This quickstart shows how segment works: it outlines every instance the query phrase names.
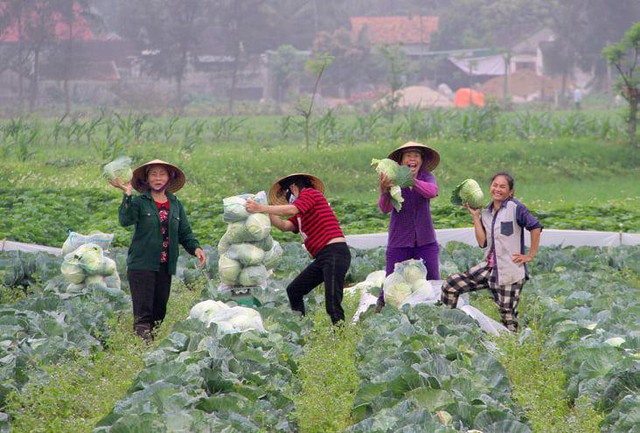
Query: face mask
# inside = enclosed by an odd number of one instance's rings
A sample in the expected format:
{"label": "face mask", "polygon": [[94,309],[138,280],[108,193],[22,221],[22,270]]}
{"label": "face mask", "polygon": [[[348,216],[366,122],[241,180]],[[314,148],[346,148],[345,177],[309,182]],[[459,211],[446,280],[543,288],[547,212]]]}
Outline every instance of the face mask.
{"label": "face mask", "polygon": [[287,189],[286,194],[287,201],[291,204],[296,200],[296,198],[293,194],[289,189]]}

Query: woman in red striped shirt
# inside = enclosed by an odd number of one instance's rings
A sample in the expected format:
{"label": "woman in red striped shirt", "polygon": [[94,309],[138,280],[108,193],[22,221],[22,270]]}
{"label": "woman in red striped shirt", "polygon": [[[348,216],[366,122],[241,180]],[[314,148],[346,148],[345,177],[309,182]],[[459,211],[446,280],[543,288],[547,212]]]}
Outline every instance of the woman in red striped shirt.
{"label": "woman in red striped shirt", "polygon": [[[336,216],[323,195],[324,185],[316,176],[302,173],[295,173],[279,179],[270,189],[268,206],[248,199],[246,208],[249,212],[269,214],[272,225],[283,231],[289,231],[301,234],[305,247],[314,260],[287,286],[287,293],[292,310],[305,314],[303,297],[324,281],[326,310],[334,325],[344,320],[345,316],[341,304],[343,296],[344,280],[351,261],[350,252]],[[279,217],[289,217],[283,220]]]}

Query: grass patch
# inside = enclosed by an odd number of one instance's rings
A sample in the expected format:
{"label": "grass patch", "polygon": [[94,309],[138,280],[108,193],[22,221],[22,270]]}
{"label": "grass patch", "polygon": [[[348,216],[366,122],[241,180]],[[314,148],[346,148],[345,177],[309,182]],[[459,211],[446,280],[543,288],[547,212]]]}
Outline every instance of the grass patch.
{"label": "grass patch", "polygon": [[[324,433],[341,432],[352,423],[351,410],[355,397],[355,391],[360,379],[356,367],[356,347],[360,339],[357,325],[349,324],[334,328],[323,308],[317,308],[313,313],[313,328],[306,342],[304,354],[300,360],[298,374],[302,388],[301,392],[293,397],[296,407],[296,413],[301,433]],[[357,303],[356,297],[345,297],[343,304],[347,318],[353,316]]]}
{"label": "grass patch", "polygon": [[595,411],[589,401],[580,400],[573,403],[567,399],[565,391],[566,378],[563,369],[563,354],[558,348],[545,345],[545,336],[542,330],[536,328],[534,324],[529,324],[533,326],[525,334],[501,336],[498,340],[499,350],[499,359],[506,368],[512,387],[513,397],[524,410],[534,433],[572,433],[576,432],[587,433],[596,433],[600,431],[598,426],[603,417]]}

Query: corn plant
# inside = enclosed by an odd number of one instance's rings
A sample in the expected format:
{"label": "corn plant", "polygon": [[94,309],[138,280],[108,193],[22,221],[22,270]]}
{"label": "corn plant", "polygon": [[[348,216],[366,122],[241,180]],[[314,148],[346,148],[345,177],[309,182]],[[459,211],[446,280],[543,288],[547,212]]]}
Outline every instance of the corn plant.
{"label": "corn plant", "polygon": [[375,133],[377,127],[381,120],[383,116],[383,112],[378,109],[364,116],[356,115],[355,124],[352,130],[352,134],[355,135],[355,138],[360,141],[365,141],[370,140]]}
{"label": "corn plant", "polygon": [[85,124],[84,133],[88,145],[91,145],[94,132],[96,131],[98,127],[103,121],[103,117],[97,117],[92,119],[91,119]]}
{"label": "corn plant", "polygon": [[316,147],[320,148],[321,144],[334,143],[338,140],[337,118],[330,108],[324,115],[313,124],[313,130],[316,136]]}
{"label": "corn plant", "polygon": [[63,131],[65,127],[64,124],[65,120],[69,113],[65,113],[64,115],[59,118],[61,119],[56,120],[54,124],[53,125],[53,130],[52,135],[54,139],[54,145],[57,145],[60,135]]}
{"label": "corn plant", "polygon": [[116,120],[116,124],[122,134],[128,143],[132,139],[136,141],[136,142],[140,142],[142,136],[143,128],[144,123],[148,120],[148,115],[136,116],[130,113],[129,113],[127,117],[122,116],[118,113],[114,113]]}
{"label": "corn plant", "polygon": [[230,141],[234,133],[235,133],[239,130],[246,119],[242,118],[227,117],[219,119],[211,124],[211,130],[213,134],[213,139],[216,141]]}
{"label": "corn plant", "polygon": [[166,143],[170,142],[173,136],[177,132],[179,117],[177,116],[172,116],[168,121],[164,127],[165,128],[161,128],[164,141]]}
{"label": "corn plant", "polygon": [[24,162],[31,158],[35,153],[32,147],[37,137],[38,137],[39,131],[36,127],[30,127],[28,128],[24,128],[21,133],[20,133],[14,137],[14,144],[16,147],[16,155],[19,161]]}
{"label": "corn plant", "polygon": [[185,126],[182,146],[182,150],[189,152],[192,152],[198,144],[203,142],[202,135],[204,131],[206,125],[205,121],[201,120],[195,120],[189,125]]}
{"label": "corn plant", "polygon": [[280,117],[279,126],[279,132],[280,136],[284,139],[287,139],[290,135],[293,124],[292,117],[288,115],[281,118]]}

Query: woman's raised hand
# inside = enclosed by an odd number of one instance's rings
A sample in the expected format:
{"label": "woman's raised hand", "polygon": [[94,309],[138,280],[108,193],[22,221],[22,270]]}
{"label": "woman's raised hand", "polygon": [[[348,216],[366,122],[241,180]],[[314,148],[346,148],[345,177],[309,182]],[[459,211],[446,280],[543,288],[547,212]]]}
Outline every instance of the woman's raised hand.
{"label": "woman's raised hand", "polygon": [[390,189],[393,185],[392,181],[386,175],[381,173],[380,176],[380,190],[381,194],[388,193]]}
{"label": "woman's raised hand", "polygon": [[131,182],[126,183],[128,184],[123,184],[120,180],[116,179],[109,181],[110,184],[116,188],[121,189],[127,195],[131,195],[132,185],[131,187]]}

